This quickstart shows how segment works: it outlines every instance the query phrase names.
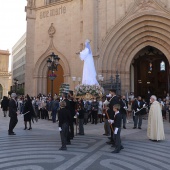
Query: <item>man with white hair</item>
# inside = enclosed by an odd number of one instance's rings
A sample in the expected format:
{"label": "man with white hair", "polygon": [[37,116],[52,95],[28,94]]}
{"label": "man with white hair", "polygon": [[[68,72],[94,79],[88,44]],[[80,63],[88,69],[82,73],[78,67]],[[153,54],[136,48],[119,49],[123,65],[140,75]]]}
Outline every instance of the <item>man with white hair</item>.
{"label": "man with white hair", "polygon": [[11,96],[11,100],[9,102],[9,115],[10,119],[9,126],[8,134],[11,135],[16,135],[13,131],[13,130],[15,127],[18,121],[17,114],[17,104],[16,97],[17,97],[16,93],[12,93]]}
{"label": "man with white hair", "polygon": [[150,140],[154,140],[154,141],[156,140],[157,141],[166,139],[165,138],[163,122],[162,113],[160,104],[157,100],[156,96],[152,95],[150,98],[151,105],[148,118],[148,122],[147,135]]}

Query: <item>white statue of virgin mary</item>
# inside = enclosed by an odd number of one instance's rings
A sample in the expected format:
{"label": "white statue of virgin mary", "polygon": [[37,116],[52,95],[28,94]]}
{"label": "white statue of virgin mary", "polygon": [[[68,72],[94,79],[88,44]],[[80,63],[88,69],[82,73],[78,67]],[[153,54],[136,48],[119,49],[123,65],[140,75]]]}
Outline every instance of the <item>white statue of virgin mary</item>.
{"label": "white statue of virgin mary", "polygon": [[85,43],[85,48],[84,50],[80,52],[80,56],[81,60],[85,61],[84,62],[83,73],[82,80],[82,84],[89,85],[97,85],[99,84],[96,78],[96,73],[93,57],[90,45],[90,41],[88,40],[86,40]]}

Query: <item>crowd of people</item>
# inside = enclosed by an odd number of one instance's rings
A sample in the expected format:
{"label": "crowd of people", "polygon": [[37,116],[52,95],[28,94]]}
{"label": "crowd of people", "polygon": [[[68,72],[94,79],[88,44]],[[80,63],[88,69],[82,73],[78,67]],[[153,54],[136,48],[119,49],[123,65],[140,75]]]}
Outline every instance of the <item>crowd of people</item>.
{"label": "crowd of people", "polygon": [[[13,130],[16,125],[18,121],[17,116],[18,114],[22,114],[24,118],[24,130],[32,130],[32,126],[31,121],[38,121],[38,119],[45,119],[50,120],[54,123],[59,122],[59,129],[61,136],[62,146],[60,150],[67,150],[67,145],[71,144],[71,141],[74,137],[74,125],[76,125],[76,134],[80,135],[84,135],[84,125],[87,125],[88,123],[95,124],[104,122],[104,134],[102,135],[110,136],[110,141],[107,142],[107,144],[112,144],[115,148],[114,153],[118,153],[123,147],[121,144],[120,136],[121,128],[122,127],[126,130],[126,124],[130,122],[130,117],[133,117],[134,124],[133,129],[141,129],[143,116],[147,114],[150,106],[150,98],[143,99],[140,95],[136,98],[132,95],[128,99],[124,96],[119,97],[116,95],[116,91],[111,89],[109,95],[107,95],[102,98],[96,98],[94,97],[88,100],[77,98],[73,96],[73,91],[71,91],[67,94],[65,93],[60,97],[55,94],[53,98],[49,95],[47,96],[40,94],[36,97],[30,97],[29,95],[23,96],[18,96],[14,93],[11,94],[11,100],[4,96],[1,102],[1,107],[6,118],[8,109],[10,119],[8,135],[15,135]],[[167,95],[163,100],[159,99],[158,100],[162,110],[162,115],[164,119],[166,119],[166,115],[169,110],[170,98],[168,93]],[[78,128],[79,132],[77,134],[77,124]]]}

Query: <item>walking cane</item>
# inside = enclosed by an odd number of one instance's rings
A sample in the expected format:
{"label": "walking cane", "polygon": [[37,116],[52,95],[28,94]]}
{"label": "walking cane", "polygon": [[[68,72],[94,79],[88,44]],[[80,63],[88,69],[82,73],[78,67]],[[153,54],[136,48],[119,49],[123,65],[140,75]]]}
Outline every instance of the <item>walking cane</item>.
{"label": "walking cane", "polygon": [[76,120],[75,124],[76,122],[76,136],[77,134],[77,130],[78,126],[77,128],[78,122],[77,111],[76,114],[74,117]]}
{"label": "walking cane", "polygon": [[77,134],[77,130],[78,118],[76,114],[76,116],[76,136]]}
{"label": "walking cane", "polygon": [[[105,113],[109,121],[109,119],[110,119],[108,114],[106,109]],[[114,134],[114,131],[111,123],[110,125],[111,129]]]}
{"label": "walking cane", "polygon": [[25,112],[27,113],[21,114],[21,117],[29,113],[30,111]]}

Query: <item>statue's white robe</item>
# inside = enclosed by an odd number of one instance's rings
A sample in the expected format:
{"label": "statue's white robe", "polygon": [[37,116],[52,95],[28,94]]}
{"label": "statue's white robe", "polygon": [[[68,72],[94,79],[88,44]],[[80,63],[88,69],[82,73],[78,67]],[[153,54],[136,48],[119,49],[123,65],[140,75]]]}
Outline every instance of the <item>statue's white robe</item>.
{"label": "statue's white robe", "polygon": [[165,140],[164,128],[163,123],[162,113],[160,105],[160,103],[156,101],[152,103],[150,109],[148,118],[148,122],[147,135],[149,139],[153,140],[157,140],[157,141],[161,140]]}
{"label": "statue's white robe", "polygon": [[87,85],[98,85],[98,82],[96,78],[96,73],[93,57],[91,53],[90,53],[88,48],[85,48],[81,53],[80,51],[80,56],[81,60],[84,60],[83,74],[82,79],[82,84]]}

